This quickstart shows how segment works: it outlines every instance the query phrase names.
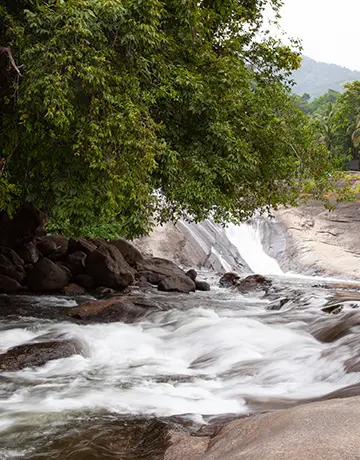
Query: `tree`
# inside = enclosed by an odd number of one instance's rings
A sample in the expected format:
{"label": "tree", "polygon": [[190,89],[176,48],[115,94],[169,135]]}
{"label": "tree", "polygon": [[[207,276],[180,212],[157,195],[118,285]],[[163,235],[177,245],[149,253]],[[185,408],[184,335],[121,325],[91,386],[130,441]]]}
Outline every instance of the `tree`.
{"label": "tree", "polygon": [[0,10],[0,45],[9,48],[22,77],[18,74],[5,53],[0,56],[0,159],[2,166],[0,176],[0,208],[11,212],[23,201],[33,201],[47,212],[53,227],[62,232],[107,235],[115,232],[130,237],[146,233],[152,216],[161,221],[183,217],[200,220],[210,215],[220,222],[246,219],[257,209],[261,211],[285,203],[293,203],[310,178],[316,186],[313,192],[320,194],[326,185],[324,171],[330,168],[327,149],[315,144],[313,129],[301,112],[294,107],[286,85],[287,79],[300,64],[300,54],[271,37],[263,28],[265,6],[270,4],[278,16],[282,1],[278,0],[14,0],[3,0]]}

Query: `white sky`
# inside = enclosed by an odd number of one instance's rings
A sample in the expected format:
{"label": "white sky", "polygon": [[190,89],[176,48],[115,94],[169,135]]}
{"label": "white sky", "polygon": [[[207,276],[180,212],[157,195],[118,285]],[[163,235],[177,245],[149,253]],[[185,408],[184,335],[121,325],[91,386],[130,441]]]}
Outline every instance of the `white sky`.
{"label": "white sky", "polygon": [[302,39],[304,54],[316,60],[341,65],[354,70],[360,70],[360,0],[285,0],[281,15],[282,17],[281,24],[287,34],[293,37]]}

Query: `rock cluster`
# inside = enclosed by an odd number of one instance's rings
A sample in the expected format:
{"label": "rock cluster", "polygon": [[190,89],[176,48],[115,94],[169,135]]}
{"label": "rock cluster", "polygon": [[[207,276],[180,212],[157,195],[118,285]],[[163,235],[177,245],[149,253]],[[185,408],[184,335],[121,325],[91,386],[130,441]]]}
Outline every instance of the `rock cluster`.
{"label": "rock cluster", "polygon": [[[0,231],[0,266],[0,293],[13,293],[26,290],[39,293],[52,292],[60,292],[66,295],[75,296],[82,295],[89,291],[106,288],[121,292],[129,286],[137,283],[143,287],[157,286],[159,291],[166,291],[188,293],[197,290],[209,290],[210,286],[206,282],[196,280],[197,273],[193,269],[187,274],[173,262],[160,258],[144,258],[140,251],[124,239],[108,241],[98,238],[68,238],[57,235],[46,235],[41,223],[38,210],[30,208],[24,211],[27,221],[22,223],[26,228],[27,222],[34,220],[31,230],[20,235],[20,217],[16,221],[16,228],[11,225],[11,220],[5,227],[10,232],[16,230],[16,237],[12,238],[8,235],[4,235],[4,225]],[[34,219],[30,218],[32,211]]]}

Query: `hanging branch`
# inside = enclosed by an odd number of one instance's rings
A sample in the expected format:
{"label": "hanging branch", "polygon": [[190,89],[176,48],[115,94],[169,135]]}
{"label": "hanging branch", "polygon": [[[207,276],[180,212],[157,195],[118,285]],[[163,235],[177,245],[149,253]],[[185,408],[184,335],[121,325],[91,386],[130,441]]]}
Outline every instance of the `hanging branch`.
{"label": "hanging branch", "polygon": [[20,76],[22,76],[20,71],[17,65],[16,64],[12,54],[11,49],[10,47],[0,47],[0,52],[6,53],[8,55],[10,62],[12,66],[18,74]]}

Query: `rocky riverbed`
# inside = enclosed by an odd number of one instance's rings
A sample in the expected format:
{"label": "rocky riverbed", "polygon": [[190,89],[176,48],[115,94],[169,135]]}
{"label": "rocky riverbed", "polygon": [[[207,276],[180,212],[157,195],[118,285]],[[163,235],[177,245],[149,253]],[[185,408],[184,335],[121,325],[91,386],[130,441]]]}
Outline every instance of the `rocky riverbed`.
{"label": "rocky riverbed", "polygon": [[[357,281],[282,273],[287,240],[273,222],[254,226],[262,238],[249,241],[249,226],[235,234],[243,238],[238,247],[226,242],[227,235],[209,223],[192,233],[184,253],[182,243],[173,261],[164,260],[158,245],[152,254],[146,248],[150,240],[137,242],[137,249],[123,240],[68,239],[51,235],[30,235],[28,241],[19,240],[12,246],[1,246],[2,262],[8,271],[3,277],[20,272],[15,291],[0,293],[0,459],[93,460],[97,459],[156,460],[321,459],[358,459],[360,444],[358,435],[360,394],[360,285]],[[276,274],[251,274],[249,265],[259,267]],[[191,271],[179,267],[191,254],[194,258]],[[225,275],[214,270],[213,262],[220,270],[229,267],[237,270]],[[199,270],[195,261],[204,256],[207,268]],[[79,278],[93,281],[84,286],[77,282]],[[280,262],[267,259],[275,252]],[[269,254],[261,253],[265,246]]]}

